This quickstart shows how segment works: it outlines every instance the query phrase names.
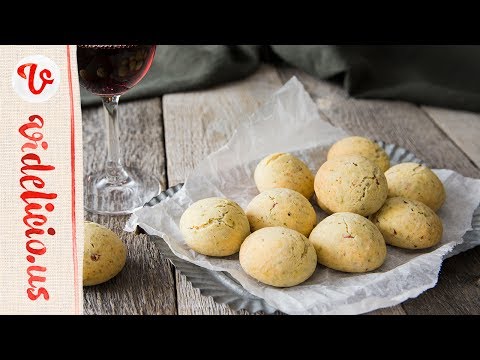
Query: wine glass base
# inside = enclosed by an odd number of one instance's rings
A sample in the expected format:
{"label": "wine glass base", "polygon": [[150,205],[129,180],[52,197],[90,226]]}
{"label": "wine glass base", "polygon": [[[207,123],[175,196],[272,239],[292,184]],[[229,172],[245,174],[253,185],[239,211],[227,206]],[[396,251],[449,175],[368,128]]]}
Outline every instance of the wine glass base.
{"label": "wine glass base", "polygon": [[84,209],[95,214],[108,215],[121,215],[130,214],[136,210],[141,208],[147,202],[159,194],[161,189],[159,180],[153,176],[143,173],[137,169],[131,168],[125,168],[129,176],[120,183],[115,183],[109,182],[103,172],[90,174],[84,177]]}

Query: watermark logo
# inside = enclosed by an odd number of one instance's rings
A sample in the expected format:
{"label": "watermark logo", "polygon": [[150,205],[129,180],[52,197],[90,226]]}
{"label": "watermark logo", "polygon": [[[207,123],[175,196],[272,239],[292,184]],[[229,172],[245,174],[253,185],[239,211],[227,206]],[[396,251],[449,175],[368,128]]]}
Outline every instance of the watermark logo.
{"label": "watermark logo", "polygon": [[56,63],[47,57],[40,55],[34,55],[23,58],[16,66],[12,75],[12,86],[16,93],[24,100],[28,102],[38,103],[46,101],[53,97],[59,88],[60,80],[60,71]]}

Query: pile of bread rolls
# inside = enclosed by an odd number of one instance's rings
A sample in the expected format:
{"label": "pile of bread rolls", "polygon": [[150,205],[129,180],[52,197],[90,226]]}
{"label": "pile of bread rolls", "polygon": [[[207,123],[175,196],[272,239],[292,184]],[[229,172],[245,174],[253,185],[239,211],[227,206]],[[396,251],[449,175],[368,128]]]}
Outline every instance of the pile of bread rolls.
{"label": "pile of bread rolls", "polygon": [[[195,202],[183,214],[180,221],[180,229],[188,246],[196,252],[209,256],[228,256],[240,251],[239,257],[240,263],[245,272],[260,282],[277,287],[288,287],[300,284],[309,278],[316,269],[317,262],[334,270],[356,273],[372,271],[380,267],[385,261],[387,250],[386,244],[407,249],[424,249],[435,245],[441,240],[443,231],[442,221],[435,213],[444,203],[446,195],[443,185],[437,176],[426,166],[415,163],[404,163],[390,167],[390,159],[381,147],[369,139],[354,136],[340,140],[330,148],[325,162],[314,176],[304,162],[289,153],[277,153],[269,155],[259,162],[255,170],[254,179],[260,194],[252,199],[245,211],[234,201],[223,198],[208,198]],[[316,213],[310,201],[314,194],[319,207],[330,215],[317,224]]]}

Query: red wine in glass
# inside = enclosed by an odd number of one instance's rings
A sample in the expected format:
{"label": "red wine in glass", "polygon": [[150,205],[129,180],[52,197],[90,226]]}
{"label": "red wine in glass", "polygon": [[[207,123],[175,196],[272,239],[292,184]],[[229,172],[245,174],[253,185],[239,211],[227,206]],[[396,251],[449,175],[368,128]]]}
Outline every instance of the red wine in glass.
{"label": "red wine in glass", "polygon": [[80,82],[85,88],[94,94],[102,96],[108,96],[121,95],[137,84],[144,76],[150,67],[155,54],[155,46],[147,45],[77,45],[77,59]]}
{"label": "red wine in glass", "polygon": [[101,97],[105,115],[105,136],[107,153],[105,165],[101,168],[86,174],[84,178],[84,209],[95,213],[113,215],[128,214],[140,208],[153,197],[159,194],[160,188],[160,181],[147,170],[138,167],[133,162],[125,166],[121,155],[121,147],[118,124],[118,105],[120,96],[133,87],[143,78],[151,66],[156,49],[156,45],[77,45],[77,55],[78,73],[81,85],[92,93]]}

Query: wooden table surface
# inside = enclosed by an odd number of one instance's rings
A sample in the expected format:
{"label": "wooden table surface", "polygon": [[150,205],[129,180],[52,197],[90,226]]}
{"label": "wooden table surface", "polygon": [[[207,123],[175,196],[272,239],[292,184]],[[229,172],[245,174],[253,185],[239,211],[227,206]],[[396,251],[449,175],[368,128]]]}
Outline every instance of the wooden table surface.
{"label": "wooden table surface", "polygon": [[[480,178],[480,114],[420,106],[398,101],[362,100],[349,98],[342,88],[329,82],[317,80],[301,71],[289,68],[275,68],[264,64],[255,74],[244,80],[206,90],[166,95],[162,97],[123,103],[120,108],[122,119],[120,123],[121,142],[127,165],[134,163],[158,176],[164,189],[184,181],[192,169],[206,156],[226,143],[238,124],[241,114],[253,112],[274,91],[293,76],[297,76],[315,101],[322,117],[333,125],[341,127],[350,133],[397,144],[412,151],[434,168],[450,168],[466,176]],[[244,311],[235,312],[205,296],[191,286],[157,250],[145,235],[136,235],[122,231],[128,217],[97,216],[85,212],[85,219],[101,223],[116,232],[127,245],[128,257],[124,270],[115,278],[104,284],[84,289],[84,314],[248,314]],[[443,264],[437,285],[419,296],[394,307],[377,310],[370,314],[480,314],[480,247],[471,250],[446,260]],[[105,157],[103,113],[101,108],[88,108],[83,110],[84,140],[84,171],[96,168]]]}

